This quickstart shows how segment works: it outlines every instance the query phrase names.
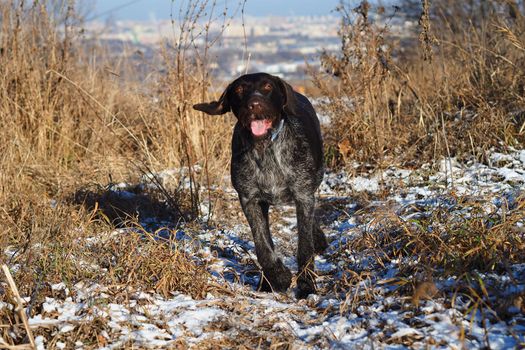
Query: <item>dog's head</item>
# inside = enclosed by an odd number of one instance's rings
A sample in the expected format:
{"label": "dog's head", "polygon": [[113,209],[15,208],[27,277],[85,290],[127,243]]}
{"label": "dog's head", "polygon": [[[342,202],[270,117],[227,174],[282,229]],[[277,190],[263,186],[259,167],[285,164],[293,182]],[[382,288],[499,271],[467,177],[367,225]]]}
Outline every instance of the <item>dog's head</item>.
{"label": "dog's head", "polygon": [[279,78],[265,73],[245,74],[229,84],[217,102],[195,104],[193,108],[211,115],[219,115],[232,111],[237,118],[241,126],[250,131],[255,140],[264,138],[269,134],[271,130],[277,126],[283,116],[294,114],[295,98],[295,94],[291,86]]}

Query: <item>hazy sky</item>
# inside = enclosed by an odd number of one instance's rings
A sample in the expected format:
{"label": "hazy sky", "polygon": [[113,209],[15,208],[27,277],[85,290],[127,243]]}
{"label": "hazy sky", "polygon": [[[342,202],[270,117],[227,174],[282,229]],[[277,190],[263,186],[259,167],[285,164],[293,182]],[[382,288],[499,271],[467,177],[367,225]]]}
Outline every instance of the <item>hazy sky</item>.
{"label": "hazy sky", "polygon": [[[124,19],[145,20],[153,18],[160,19],[169,19],[172,3],[177,6],[183,1],[178,0],[96,0],[93,12],[101,19],[105,19],[109,17],[116,19]],[[248,0],[245,7],[245,14],[255,16],[278,15],[321,15],[330,14],[333,9],[339,4],[339,0]],[[226,2],[230,8],[234,8],[239,2],[235,0],[228,0]],[[217,2],[222,8],[226,0],[217,0]]]}

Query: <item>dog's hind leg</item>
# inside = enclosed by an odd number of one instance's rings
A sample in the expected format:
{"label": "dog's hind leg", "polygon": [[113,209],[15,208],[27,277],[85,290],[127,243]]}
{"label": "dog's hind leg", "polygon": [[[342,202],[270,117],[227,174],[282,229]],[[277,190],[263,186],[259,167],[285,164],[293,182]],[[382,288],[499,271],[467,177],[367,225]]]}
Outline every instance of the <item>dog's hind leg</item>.
{"label": "dog's hind leg", "polygon": [[297,259],[299,270],[298,281],[297,279],[298,290],[296,296],[301,299],[306,297],[310,294],[315,293],[315,276],[313,259],[314,261],[314,233],[314,212],[315,200],[313,194],[295,198],[298,227],[298,244]]}
{"label": "dog's hind leg", "polygon": [[328,247],[328,243],[326,237],[324,233],[317,222],[314,222],[313,229],[314,249],[316,254],[322,254]]}
{"label": "dog's hind leg", "polygon": [[276,254],[274,250],[269,227],[268,216],[268,204],[255,200],[245,200],[241,197],[241,205],[251,228],[254,240],[256,253],[258,261],[262,268],[263,272],[263,276],[261,282],[261,289],[267,291],[286,291],[290,284],[292,275],[288,268],[285,267],[281,260]]}

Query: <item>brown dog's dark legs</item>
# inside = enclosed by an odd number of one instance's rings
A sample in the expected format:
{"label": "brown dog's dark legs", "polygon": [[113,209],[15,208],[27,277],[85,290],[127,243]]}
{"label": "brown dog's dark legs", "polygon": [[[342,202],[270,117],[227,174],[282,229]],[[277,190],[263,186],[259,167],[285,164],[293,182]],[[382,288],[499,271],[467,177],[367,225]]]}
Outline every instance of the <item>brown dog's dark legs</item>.
{"label": "brown dog's dark legs", "polygon": [[274,250],[274,245],[273,241],[269,227],[269,204],[266,202],[259,202],[259,204],[261,207],[264,219],[268,228],[268,229],[264,231],[266,235],[267,239],[270,243],[272,250]]}
{"label": "brown dog's dark legs", "polygon": [[317,222],[314,221],[313,232],[314,245],[314,249],[316,254],[322,254],[328,247],[328,243],[326,237],[324,233]]}
{"label": "brown dog's dark legs", "polygon": [[263,270],[263,279],[261,285],[263,290],[284,291],[288,288],[291,283],[291,273],[283,264],[274,251],[273,247],[273,243],[270,232],[268,218],[268,203],[260,202],[253,200],[243,200],[241,197],[241,205],[251,228],[255,244],[257,259]]}
{"label": "brown dog's dark legs", "polygon": [[314,265],[313,261],[314,257],[314,236],[313,232],[314,226],[314,212],[315,200],[313,194],[312,195],[301,197],[295,199],[298,225],[298,245],[297,258],[299,273],[297,283],[298,285],[297,298],[306,298],[308,294],[315,293],[314,270]]}

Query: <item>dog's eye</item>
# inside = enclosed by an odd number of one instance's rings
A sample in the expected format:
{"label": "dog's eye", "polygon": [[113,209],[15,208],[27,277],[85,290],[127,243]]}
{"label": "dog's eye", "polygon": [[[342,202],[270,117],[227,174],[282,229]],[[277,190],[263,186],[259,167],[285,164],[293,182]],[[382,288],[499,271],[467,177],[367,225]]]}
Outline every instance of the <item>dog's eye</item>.
{"label": "dog's eye", "polygon": [[237,86],[235,89],[235,93],[240,96],[243,94],[244,90],[242,86]]}
{"label": "dog's eye", "polygon": [[269,83],[265,83],[262,88],[264,92],[270,92],[273,88],[271,84]]}

